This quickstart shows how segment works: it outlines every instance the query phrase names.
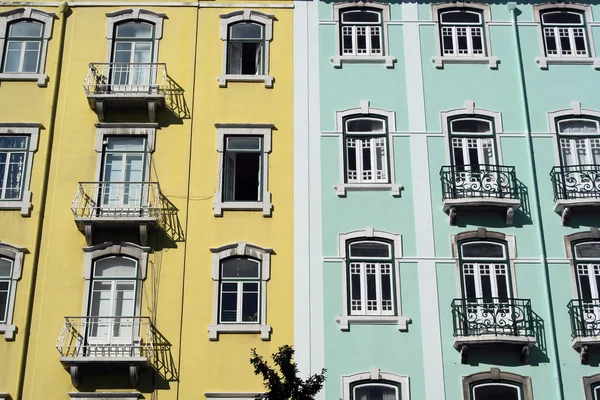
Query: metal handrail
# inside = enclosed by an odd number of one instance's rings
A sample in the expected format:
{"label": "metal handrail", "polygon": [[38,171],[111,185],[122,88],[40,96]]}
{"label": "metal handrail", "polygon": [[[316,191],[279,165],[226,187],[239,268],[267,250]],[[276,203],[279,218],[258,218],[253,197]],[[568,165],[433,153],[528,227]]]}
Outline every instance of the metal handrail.
{"label": "metal handrail", "polygon": [[88,72],[83,84],[85,92],[89,95],[96,94],[135,95],[133,94],[163,94],[168,87],[168,75],[165,63],[137,63],[114,62],[110,63],[90,63]]}
{"label": "metal handrail", "polygon": [[519,199],[519,195],[515,170],[515,166],[504,166],[488,164],[470,164],[472,165],[458,166],[453,165],[447,166],[443,166],[440,171],[443,199],[482,198],[494,198]]}
{"label": "metal handrail", "polygon": [[550,174],[554,192],[554,201],[561,200],[584,199],[600,199],[600,165],[587,164],[572,166],[556,166],[552,168]]}
{"label": "metal handrail", "polygon": [[571,335],[573,339],[580,337],[597,337],[600,341],[600,298],[586,300],[578,299],[574,299],[569,302],[567,306],[568,307],[571,324]]}

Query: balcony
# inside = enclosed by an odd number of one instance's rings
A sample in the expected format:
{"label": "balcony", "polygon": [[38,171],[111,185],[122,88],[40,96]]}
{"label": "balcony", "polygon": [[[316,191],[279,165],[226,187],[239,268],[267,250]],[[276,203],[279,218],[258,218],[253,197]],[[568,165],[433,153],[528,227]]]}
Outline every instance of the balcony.
{"label": "balcony", "polygon": [[90,63],[89,70],[84,82],[84,88],[90,106],[98,115],[99,121],[104,122],[106,108],[116,109],[120,108],[129,109],[139,107],[147,107],[150,122],[155,122],[156,112],[157,107],[164,107],[165,99],[165,92],[169,87],[166,65],[162,63]]}
{"label": "balcony", "polygon": [[454,348],[460,351],[461,363],[466,363],[468,359],[468,354],[471,347],[507,345],[518,346],[522,363],[527,363],[530,349],[536,342],[535,325],[530,300],[509,298],[475,298],[471,299],[454,299],[452,303],[454,338]]}
{"label": "balcony", "polygon": [[567,226],[570,215],[574,209],[582,210],[600,207],[600,165],[581,165],[577,166],[555,166],[550,173],[554,191],[554,211],[561,214],[562,224]]}
{"label": "balcony", "polygon": [[519,208],[520,204],[515,168],[511,166],[482,165],[471,165],[458,167],[454,166],[443,166],[440,172],[443,200],[443,211],[449,215],[450,224],[454,226],[459,210],[466,210],[474,208],[499,208],[505,210],[505,219],[506,225],[512,225],[515,211]]}
{"label": "balcony", "polygon": [[132,387],[137,385],[139,369],[148,367],[159,370],[165,355],[170,355],[170,344],[154,326],[148,317],[65,317],[65,321],[56,346],[60,354],[60,363],[69,371],[73,385],[78,388],[82,372],[86,370],[92,372],[95,366],[110,366],[109,370],[116,373],[122,369],[127,370]]}
{"label": "balcony", "polygon": [[158,182],[80,182],[71,206],[75,221],[79,230],[85,235],[87,244],[92,246],[92,235],[94,230],[134,227],[139,228],[140,239],[141,245],[147,245],[148,231],[158,227],[162,211],[160,188]]}
{"label": "balcony", "polygon": [[574,299],[569,302],[568,307],[571,322],[572,340],[572,347],[580,352],[581,364],[587,363],[588,357],[588,353],[591,347],[596,347],[600,345],[600,299],[594,299],[586,300]]}

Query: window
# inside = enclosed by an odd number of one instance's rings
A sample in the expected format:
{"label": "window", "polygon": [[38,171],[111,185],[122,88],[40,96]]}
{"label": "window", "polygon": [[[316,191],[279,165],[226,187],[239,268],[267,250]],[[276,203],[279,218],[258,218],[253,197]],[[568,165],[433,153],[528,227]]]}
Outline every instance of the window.
{"label": "window", "polygon": [[577,305],[575,312],[578,316],[576,324],[581,325],[578,334],[586,336],[596,336],[600,335],[600,241],[583,241],[573,245],[575,274],[576,278],[578,297]]}
{"label": "window", "polygon": [[210,249],[213,254],[212,275],[214,283],[214,304],[213,325],[209,326],[209,338],[217,341],[220,333],[260,333],[262,340],[270,340],[271,327],[266,324],[266,296],[267,282],[270,278],[270,261],[273,251],[243,242],[237,242],[217,248]]}
{"label": "window", "polygon": [[39,134],[39,124],[12,124],[0,123],[0,209],[14,209],[21,210],[22,216],[29,216],[31,205],[31,192],[29,192],[29,188],[33,163],[33,153],[37,150],[37,146]]}
{"label": "window", "polygon": [[345,290],[343,294],[344,306],[342,315],[336,318],[341,330],[345,331],[349,329],[349,324],[396,324],[398,330],[406,330],[410,318],[402,315],[401,311],[400,282],[398,261],[401,256],[400,235],[368,228],[339,235],[339,245],[340,257],[344,260],[343,273],[343,280],[345,284]]}
{"label": "window", "polygon": [[343,400],[409,400],[410,394],[408,377],[381,371],[377,368],[373,368],[368,372],[364,372],[342,377],[343,391]]}
{"label": "window", "polygon": [[0,333],[4,333],[5,340],[13,340],[16,329],[13,320],[17,287],[17,283],[21,276],[23,257],[25,249],[13,246],[0,241]]}
{"label": "window", "polygon": [[389,19],[389,5],[370,3],[368,7],[356,6],[356,3],[334,4],[334,18],[336,22],[338,35],[338,55],[331,57],[335,67],[341,67],[342,61],[357,62],[384,62],[388,68],[392,68],[395,60],[394,56],[390,58],[387,43],[387,23]]}
{"label": "window", "polygon": [[600,374],[591,376],[583,377],[584,390],[585,398],[584,400],[600,400]]}
{"label": "window", "polygon": [[600,165],[600,125],[599,120],[589,118],[564,118],[556,121],[558,136],[560,144],[561,161],[563,166],[583,166]]}
{"label": "window", "polygon": [[495,400],[499,399],[506,400],[533,400],[531,384],[531,378],[511,373],[501,371],[497,368],[491,368],[490,372],[481,372],[466,376],[462,378],[463,396],[464,400]]}
{"label": "window", "polygon": [[494,135],[491,122],[487,119],[467,117],[469,118],[458,118],[450,121],[451,142],[451,149],[453,165],[457,170],[464,171],[480,171],[484,166],[496,164],[495,148],[494,143]]}
{"label": "window", "polygon": [[213,206],[215,216],[222,216],[224,210],[262,210],[264,216],[270,216],[272,208],[271,197],[268,187],[269,154],[271,150],[271,133],[274,126],[268,125],[233,124],[216,124],[217,130],[217,150],[219,154],[219,167],[220,173],[218,187]]}
{"label": "window", "polygon": [[489,5],[470,3],[468,8],[454,3],[432,5],[432,10],[438,31],[438,55],[432,58],[436,68],[443,68],[443,62],[488,63],[490,68],[497,69],[498,58],[490,56],[491,50],[491,43],[489,39],[488,23],[492,21]]}
{"label": "window", "polygon": [[129,90],[144,91],[149,91],[149,85],[153,83],[155,71],[151,63],[157,61],[153,59],[154,25],[143,21],[131,21],[120,23],[115,26],[114,44],[112,58],[111,81],[112,89],[116,91],[125,91]]}
{"label": "window", "polygon": [[0,13],[0,57],[2,62],[0,76],[0,80],[33,80],[38,82],[38,86],[46,86],[48,76],[44,73],[48,41],[52,33],[53,20],[55,15],[27,7]]}
{"label": "window", "polygon": [[541,33],[540,37],[541,57],[535,58],[541,68],[546,69],[549,63],[568,63],[593,64],[595,69],[600,69],[600,60],[595,58],[593,39],[588,24],[593,22],[591,8],[587,5],[571,4],[567,6],[562,4],[546,4],[544,5],[534,5],[534,18],[540,25]]}
{"label": "window", "polygon": [[264,82],[266,88],[271,88],[273,84],[273,77],[269,75],[269,68],[270,44],[272,37],[274,16],[247,9],[229,13],[221,16],[221,38],[224,44],[224,57],[223,74],[218,77],[220,87],[227,87],[227,81],[258,82]]}

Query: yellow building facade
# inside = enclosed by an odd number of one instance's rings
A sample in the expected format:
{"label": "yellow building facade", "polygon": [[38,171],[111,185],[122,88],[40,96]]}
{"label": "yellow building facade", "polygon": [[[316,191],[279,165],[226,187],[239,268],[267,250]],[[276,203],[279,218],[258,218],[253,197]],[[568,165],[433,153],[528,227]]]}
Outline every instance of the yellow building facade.
{"label": "yellow building facade", "polygon": [[142,2],[85,2],[0,5],[0,44],[3,52],[0,79],[0,312],[0,363],[0,399],[131,399],[252,398],[265,388],[248,363],[252,347],[267,357],[283,344],[293,344],[294,209],[293,172],[293,2]]}

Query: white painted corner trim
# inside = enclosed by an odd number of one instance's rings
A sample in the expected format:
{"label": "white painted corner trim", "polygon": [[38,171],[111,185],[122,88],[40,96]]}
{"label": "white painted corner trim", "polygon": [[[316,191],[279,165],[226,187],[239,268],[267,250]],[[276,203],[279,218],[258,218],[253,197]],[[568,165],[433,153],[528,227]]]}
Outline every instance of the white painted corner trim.
{"label": "white painted corner trim", "polygon": [[[266,88],[273,88],[274,77],[269,74],[270,62],[270,43],[273,39],[273,23],[275,19],[274,15],[263,13],[255,10],[247,9],[234,11],[229,13],[220,15],[221,22],[220,27],[220,37],[223,43],[223,53],[222,74],[218,76],[219,87],[226,88],[228,82],[264,82]],[[264,59],[263,74],[258,75],[227,74],[228,40],[228,32],[230,26],[243,21],[251,21],[256,22],[264,26]]]}
{"label": "white painted corner trim", "polygon": [[4,242],[0,242],[0,256],[4,256],[12,261],[12,273],[9,279],[10,281],[10,288],[7,309],[6,321],[0,325],[0,333],[4,333],[5,340],[10,341],[14,340],[16,326],[13,321],[16,295],[18,281],[21,279],[23,266],[23,260],[24,254],[27,250],[26,248],[14,246]]}
{"label": "white painted corner trim", "polygon": [[[208,326],[209,338],[212,342],[218,340],[220,333],[260,333],[263,341],[270,340],[270,335],[272,330],[271,326],[266,324],[267,318],[266,300],[267,296],[267,283],[270,279],[271,256],[275,252],[270,248],[265,248],[242,241],[232,243],[216,248],[211,248],[212,256],[212,268],[211,272],[214,290],[213,303],[213,324]],[[261,261],[261,279],[260,314],[258,323],[219,323],[219,309],[220,277],[221,261],[228,258],[238,256],[253,258]]]}
{"label": "white painted corner trim", "polygon": [[[239,210],[246,211],[261,210],[264,217],[270,217],[272,213],[272,196],[268,189],[269,155],[272,149],[272,132],[275,127],[271,124],[224,124],[218,123],[214,125],[217,129],[217,150],[219,154],[219,161],[218,188],[214,197],[213,208],[214,216],[218,217],[222,217],[224,210]],[[225,137],[230,135],[233,136],[258,136],[263,138],[262,153],[263,157],[262,170],[262,201],[250,202],[236,202],[223,200],[223,174],[225,166],[224,162],[225,144]]]}
{"label": "white painted corner trim", "polygon": [[409,377],[388,372],[383,372],[378,368],[372,368],[370,371],[358,373],[342,377],[343,395],[343,400],[351,400],[351,386],[358,383],[363,383],[367,384],[380,383],[384,384],[386,381],[398,384],[400,385],[400,398],[403,400],[410,400],[410,396]]}

